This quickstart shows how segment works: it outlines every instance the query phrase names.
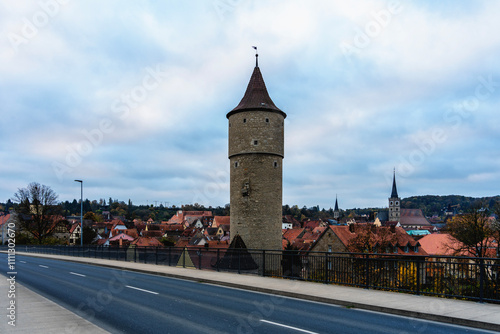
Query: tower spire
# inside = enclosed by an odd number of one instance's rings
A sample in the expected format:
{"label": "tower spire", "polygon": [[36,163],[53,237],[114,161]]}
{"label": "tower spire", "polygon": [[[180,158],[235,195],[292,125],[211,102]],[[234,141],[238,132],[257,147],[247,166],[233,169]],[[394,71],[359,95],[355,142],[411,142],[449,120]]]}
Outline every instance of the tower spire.
{"label": "tower spire", "polygon": [[256,67],[258,67],[258,55],[257,46],[252,46],[253,50],[254,48],[256,53],[255,55],[256,59]]}
{"label": "tower spire", "polygon": [[398,198],[397,188],[396,186],[395,173],[395,169],[394,167],[393,178],[393,182],[392,189],[391,198]]}

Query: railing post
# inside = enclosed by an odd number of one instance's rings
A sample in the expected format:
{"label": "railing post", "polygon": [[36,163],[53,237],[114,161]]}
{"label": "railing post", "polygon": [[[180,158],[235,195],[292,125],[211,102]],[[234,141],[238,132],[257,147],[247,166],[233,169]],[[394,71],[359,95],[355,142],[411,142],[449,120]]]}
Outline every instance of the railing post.
{"label": "railing post", "polygon": [[327,284],[328,282],[328,254],[329,253],[325,252],[324,270],[324,283]]}
{"label": "railing post", "polygon": [[421,265],[420,267],[421,262],[420,258],[418,258],[415,263],[416,267],[416,281],[417,279],[416,286],[416,295],[420,295],[420,290],[421,272]]}
{"label": "railing post", "polygon": [[262,252],[262,276],[265,277],[266,263],[266,256],[265,249],[263,249]]}
{"label": "railing post", "polygon": [[216,269],[218,273],[220,270],[219,266],[220,256],[220,248],[217,248],[217,254]]}
{"label": "railing post", "polygon": [[479,259],[480,271],[480,301],[478,302],[483,303],[484,301],[484,282],[485,276],[484,259],[482,258]]}
{"label": "railing post", "polygon": [[171,265],[171,252],[172,246],[171,246],[167,249],[169,249],[168,254],[168,260],[169,258],[168,262],[170,267]]}
{"label": "railing post", "polygon": [[364,259],[365,257],[365,267],[366,285],[366,289],[369,289],[370,280],[369,277],[370,272],[369,267],[369,254],[365,254]]}
{"label": "railing post", "polygon": [[201,264],[202,258],[202,248],[199,248],[198,253],[199,266],[199,270],[203,269],[202,268]]}
{"label": "railing post", "polygon": [[241,274],[241,268],[240,270],[241,265],[240,260],[241,262],[241,249],[236,250],[238,251],[238,274]]}

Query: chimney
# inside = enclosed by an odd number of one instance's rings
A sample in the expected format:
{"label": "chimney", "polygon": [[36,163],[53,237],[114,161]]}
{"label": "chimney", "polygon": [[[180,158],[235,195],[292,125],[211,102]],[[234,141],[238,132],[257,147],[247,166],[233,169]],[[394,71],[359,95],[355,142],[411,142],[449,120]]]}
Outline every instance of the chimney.
{"label": "chimney", "polygon": [[349,231],[352,233],[356,232],[355,231],[355,229],[354,224],[350,224],[348,225],[349,227]]}

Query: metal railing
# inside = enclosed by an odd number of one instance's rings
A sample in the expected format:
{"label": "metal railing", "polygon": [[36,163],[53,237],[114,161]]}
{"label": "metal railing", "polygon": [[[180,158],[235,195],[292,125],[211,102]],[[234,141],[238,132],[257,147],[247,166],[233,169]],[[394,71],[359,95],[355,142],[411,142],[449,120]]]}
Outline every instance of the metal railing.
{"label": "metal railing", "polygon": [[28,252],[125,261],[190,268],[252,274],[264,276],[293,279],[351,286],[373,289],[473,300],[484,302],[500,303],[500,258],[481,258],[438,256],[415,256],[355,253],[305,252],[294,251],[223,249],[200,247],[177,248],[173,247],[127,247],[111,246],[107,247],[89,246],[24,246],[18,245],[15,252]]}

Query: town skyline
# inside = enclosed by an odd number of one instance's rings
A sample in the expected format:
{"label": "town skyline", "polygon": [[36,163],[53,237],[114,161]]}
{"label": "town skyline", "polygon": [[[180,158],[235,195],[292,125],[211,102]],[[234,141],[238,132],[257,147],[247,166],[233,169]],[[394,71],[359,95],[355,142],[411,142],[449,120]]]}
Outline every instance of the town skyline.
{"label": "town skyline", "polygon": [[0,203],[12,198],[17,189],[36,181],[51,187],[62,201],[80,198],[80,185],[72,180],[84,180],[84,198],[113,198],[140,204],[166,203],[223,206],[229,202],[229,161],[227,157],[227,113],[239,103],[255,63],[253,45],[259,46],[259,64],[270,95],[277,107],[287,113],[283,166],[283,204],[333,208],[337,196],[341,208],[387,207],[394,167],[400,197],[453,194],[474,197],[498,196],[500,165],[497,152],[500,139],[498,106],[500,85],[500,38],[491,32],[500,28],[496,15],[500,4],[488,0],[473,3],[365,1],[362,7],[338,1],[319,1],[313,5],[291,0],[286,6],[273,2],[259,3],[254,1],[199,3],[193,5],[127,2],[98,4],[65,2],[57,1],[28,4],[21,2],[1,5],[0,78],[2,113],[0,158]]}

